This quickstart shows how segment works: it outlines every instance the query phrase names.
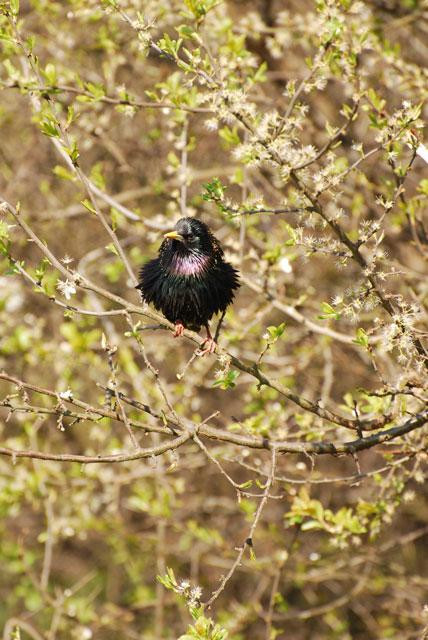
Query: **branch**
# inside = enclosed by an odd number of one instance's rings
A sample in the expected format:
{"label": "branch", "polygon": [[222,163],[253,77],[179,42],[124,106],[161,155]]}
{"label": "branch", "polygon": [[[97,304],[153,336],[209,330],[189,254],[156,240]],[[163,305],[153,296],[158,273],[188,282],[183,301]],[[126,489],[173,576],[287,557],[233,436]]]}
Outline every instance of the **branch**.
{"label": "branch", "polygon": [[[255,449],[264,449],[283,453],[331,455],[346,454],[352,454],[392,440],[420,428],[428,421],[428,409],[402,424],[369,436],[346,442],[305,442],[273,441],[265,438],[236,434],[209,426],[203,423],[195,426],[187,420],[189,426],[184,433],[175,439],[158,446],[139,450],[132,454],[128,453],[102,456],[91,456],[67,454],[53,454],[36,451],[15,450],[4,447],[0,448],[0,455],[10,456],[14,459],[19,457],[68,462],[72,461],[84,463],[108,463],[125,462],[158,455],[170,450],[176,449],[193,437],[196,429],[200,435],[204,435],[209,438]],[[19,382],[6,374],[0,374],[0,378],[11,380],[19,386]],[[22,383],[22,386],[35,388],[31,385]],[[121,399],[127,401],[126,397],[121,393]],[[50,391],[48,395],[57,395]]]}
{"label": "branch", "polygon": [[138,449],[136,452],[111,455],[105,455],[89,456],[73,454],[55,454],[29,450],[16,450],[4,447],[0,447],[0,455],[11,457],[14,461],[18,458],[31,458],[49,461],[68,462],[77,462],[85,464],[96,463],[118,463],[139,460],[144,458],[155,457],[176,449],[192,438],[191,432],[187,432],[174,439],[154,447]]}
{"label": "branch", "polygon": [[[177,426],[177,423],[161,414],[157,413],[148,405],[134,402],[133,406],[141,411],[143,411],[161,422],[162,426],[150,425],[140,421],[130,420],[129,423],[132,427],[141,429],[147,432],[154,432],[166,435],[170,435],[170,430],[164,426],[166,420],[167,425],[171,423],[171,428]],[[61,402],[81,408],[88,414],[123,422],[123,418],[116,412],[103,408],[96,407],[75,398],[61,398]],[[18,379],[10,375],[3,370],[0,374],[0,380],[4,380],[13,383],[19,389],[23,388],[58,400],[59,392],[53,391]],[[58,409],[52,409],[40,408],[37,412],[58,415],[65,415],[63,410],[61,413]],[[69,412],[65,414],[80,419],[90,419],[89,415],[74,413]],[[17,410],[31,410],[35,412],[33,407],[26,406],[17,408]],[[120,399],[124,397],[122,393],[118,392]],[[106,389],[100,385],[101,388]]]}
{"label": "branch", "polygon": [[32,83],[24,83],[16,81],[9,83],[0,81],[0,86],[4,89],[19,89],[26,92],[39,92],[44,95],[51,93],[72,93],[81,96],[86,96],[93,99],[94,102],[98,102],[115,105],[131,106],[140,109],[146,108],[149,109],[168,109],[193,113],[213,113],[213,109],[200,107],[193,107],[166,102],[162,103],[157,103],[149,101],[144,101],[139,98],[134,99],[115,98],[111,96],[104,95],[95,99],[93,94],[89,91],[68,85],[52,85],[46,84],[36,85]]}
{"label": "branch", "polygon": [[253,538],[263,510],[269,497],[270,489],[273,483],[275,474],[277,450],[273,447],[271,458],[271,467],[269,476],[265,486],[263,495],[260,501],[247,537],[241,547],[235,560],[228,573],[223,578],[219,586],[212,594],[208,601],[204,604],[209,608],[222,592],[240,564],[242,560],[245,551],[248,546],[251,550],[253,547]]}
{"label": "branch", "polygon": [[372,435],[345,442],[330,442],[326,441],[312,442],[272,441],[266,438],[242,435],[228,432],[205,426],[199,433],[208,437],[255,449],[276,449],[278,453],[310,454],[327,455],[352,454],[387,442],[418,429],[428,422],[428,408],[400,425],[384,430]]}
{"label": "branch", "polygon": [[262,213],[266,214],[277,215],[283,214],[302,213],[306,211],[310,211],[312,209],[306,207],[300,208],[277,208],[273,209],[263,208],[245,209],[241,211],[239,209],[228,206],[222,204],[221,206],[223,210],[231,213],[231,218],[248,215],[262,214]]}

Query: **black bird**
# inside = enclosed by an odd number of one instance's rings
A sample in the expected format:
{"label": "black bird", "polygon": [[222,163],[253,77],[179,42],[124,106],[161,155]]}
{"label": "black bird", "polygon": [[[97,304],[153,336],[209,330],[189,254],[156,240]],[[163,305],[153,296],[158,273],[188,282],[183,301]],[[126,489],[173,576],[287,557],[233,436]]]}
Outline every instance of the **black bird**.
{"label": "black bird", "polygon": [[225,311],[233,300],[235,290],[240,286],[238,273],[224,258],[224,254],[219,242],[212,233],[206,224],[194,218],[186,217],[178,220],[174,230],[164,235],[164,240],[160,247],[158,257],[144,264],[140,272],[139,284],[136,288],[140,290],[143,300],[154,305],[167,319],[175,324],[174,337],[182,336],[185,328],[198,332],[203,325],[208,333],[203,345],[203,353],[214,353],[216,345],[210,331],[208,323],[214,314]]}

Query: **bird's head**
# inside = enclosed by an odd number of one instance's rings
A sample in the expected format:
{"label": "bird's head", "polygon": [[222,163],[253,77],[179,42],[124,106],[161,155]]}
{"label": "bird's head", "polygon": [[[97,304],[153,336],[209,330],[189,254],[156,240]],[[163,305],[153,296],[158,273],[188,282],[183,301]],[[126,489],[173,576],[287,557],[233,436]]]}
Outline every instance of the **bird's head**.
{"label": "bird's head", "polygon": [[164,234],[164,238],[172,243],[172,249],[179,251],[184,249],[192,253],[201,253],[210,254],[213,250],[213,237],[206,224],[194,218],[186,217],[179,220],[176,224],[174,230]]}

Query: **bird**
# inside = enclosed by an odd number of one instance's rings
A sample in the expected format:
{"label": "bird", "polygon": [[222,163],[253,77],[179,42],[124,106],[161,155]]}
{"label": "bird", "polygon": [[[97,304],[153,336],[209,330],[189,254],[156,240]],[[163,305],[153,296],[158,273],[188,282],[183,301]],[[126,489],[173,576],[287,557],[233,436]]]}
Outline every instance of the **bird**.
{"label": "bird", "polygon": [[238,271],[224,259],[224,252],[219,242],[205,223],[197,218],[183,217],[176,224],[173,230],[165,233],[156,258],[148,261],[141,267],[137,289],[141,291],[142,300],[152,305],[175,325],[174,337],[182,336],[185,328],[198,332],[205,326],[207,336],[201,345],[200,354],[214,353],[217,345],[210,331],[209,322],[214,314],[226,312],[227,307],[234,301],[235,292],[240,286]]}

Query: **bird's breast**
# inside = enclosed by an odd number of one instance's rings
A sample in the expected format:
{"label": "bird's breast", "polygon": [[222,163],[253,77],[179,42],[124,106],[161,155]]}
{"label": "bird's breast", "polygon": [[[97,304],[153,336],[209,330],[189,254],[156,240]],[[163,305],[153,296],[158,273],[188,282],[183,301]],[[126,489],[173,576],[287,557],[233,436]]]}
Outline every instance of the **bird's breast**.
{"label": "bird's breast", "polygon": [[202,275],[208,268],[210,260],[210,256],[194,253],[196,254],[180,255],[176,255],[172,258],[169,269],[171,274],[184,276],[195,276]]}

